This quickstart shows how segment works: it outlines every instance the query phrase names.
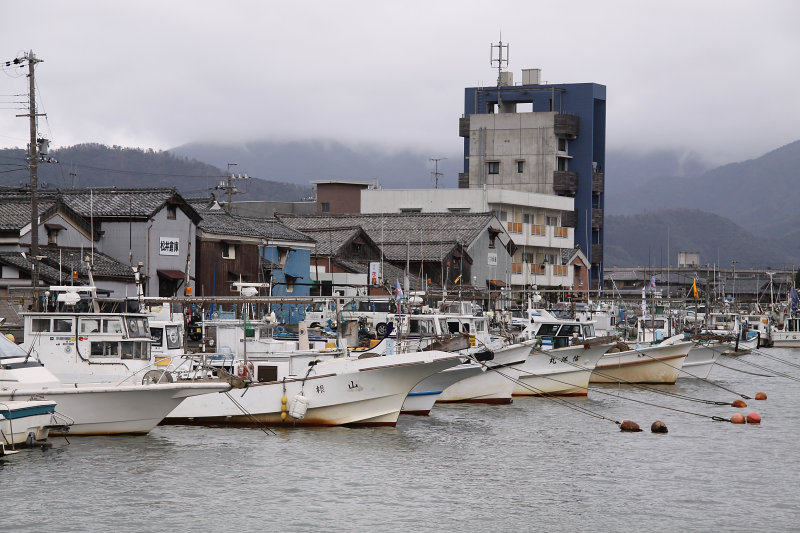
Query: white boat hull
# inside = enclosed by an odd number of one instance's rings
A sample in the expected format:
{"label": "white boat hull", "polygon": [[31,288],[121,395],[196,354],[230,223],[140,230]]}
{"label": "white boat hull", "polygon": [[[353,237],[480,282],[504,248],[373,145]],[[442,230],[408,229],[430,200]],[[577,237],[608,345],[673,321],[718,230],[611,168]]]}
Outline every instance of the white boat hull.
{"label": "white boat hull", "polygon": [[410,392],[404,402],[401,410],[401,414],[419,415],[424,416],[428,414],[445,389],[461,380],[478,375],[483,372],[483,366],[474,362],[466,362],[444,370],[426,378],[416,385]]}
{"label": "white boat hull", "polygon": [[777,330],[773,330],[771,333],[772,346],[776,348],[800,348],[800,332],[785,332]]}
{"label": "white boat hull", "polygon": [[35,396],[55,401],[57,405],[56,412],[61,419],[72,423],[67,434],[76,435],[146,434],[162,421],[164,417],[187,398],[198,395],[226,391],[231,387],[226,383],[214,382],[197,382],[193,383],[177,383],[112,387],[90,385],[77,387],[21,389],[10,392],[6,391],[0,392],[0,402],[8,399]]}
{"label": "white boat hull", "polygon": [[587,396],[588,386],[592,372],[603,355],[613,344],[607,343],[591,346],[587,349],[582,345],[573,346],[545,351],[534,349],[529,356],[526,364],[522,366],[518,383],[515,387],[513,392],[514,396],[531,396],[548,395],[571,396]]}
{"label": "white boat hull", "polygon": [[[202,396],[190,399],[180,405],[166,418],[165,423],[178,424],[250,426],[254,425],[321,426],[349,425],[354,426],[395,426],[406,396],[413,387],[428,376],[459,364],[462,360],[461,356],[443,352],[432,351],[361,359],[343,358],[322,361],[313,368],[307,378],[294,376],[285,380],[256,383],[245,389],[234,389],[226,395]],[[286,413],[294,410],[299,394],[309,402],[303,418],[294,418]],[[286,404],[282,404],[282,397],[286,397]]]}
{"label": "white boat hull", "polygon": [[590,383],[631,383],[670,384],[676,381],[688,352],[692,344],[688,342],[669,345],[659,345],[612,353],[605,353],[598,362],[590,378]]}
{"label": "white boat hull", "polygon": [[679,377],[695,378],[706,379],[718,357],[731,348],[730,343],[714,343],[712,344],[696,344],[691,347],[683,363],[682,370]]}
{"label": "white boat hull", "polygon": [[520,372],[518,367],[526,361],[530,350],[530,344],[514,344],[493,350],[494,355],[493,359],[484,363],[484,370],[480,373],[461,380],[446,388],[436,402],[449,403],[459,402],[478,403],[501,404],[511,403],[515,382],[519,378]]}
{"label": "white boat hull", "polygon": [[51,401],[5,401],[0,403],[0,444],[11,447],[26,443],[30,434],[36,441],[42,441],[48,437],[48,426],[53,423],[53,414],[56,403]]}

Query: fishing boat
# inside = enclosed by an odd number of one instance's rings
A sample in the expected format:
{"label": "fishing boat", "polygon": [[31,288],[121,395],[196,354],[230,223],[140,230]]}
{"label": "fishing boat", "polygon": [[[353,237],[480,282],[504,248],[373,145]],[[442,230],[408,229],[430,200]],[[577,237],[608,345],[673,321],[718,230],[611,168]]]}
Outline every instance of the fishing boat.
{"label": "fishing boat", "polygon": [[[46,337],[61,345],[59,353],[40,346],[36,354],[27,352],[4,336],[0,336],[0,402],[33,398],[55,401],[57,405],[57,415],[70,426],[69,435],[132,434],[145,434],[158,424],[169,412],[190,396],[230,390],[230,384],[219,382],[144,383],[120,384],[107,382],[92,383],[91,379],[99,376],[107,379],[118,372],[94,372],[99,368],[107,368],[103,361],[94,362],[92,357],[85,357],[78,353],[79,333],[72,331],[39,331],[39,339]],[[70,382],[62,382],[39,358],[53,360],[58,356],[73,363],[65,373],[80,378]],[[56,320],[65,320],[62,315],[46,318],[44,313],[39,319],[48,321],[51,328]],[[135,359],[127,359],[118,363],[111,362],[110,366],[118,368]],[[86,374],[80,374],[81,367]]]}
{"label": "fishing boat", "polygon": [[596,343],[589,342],[548,350],[543,350],[535,348],[531,351],[525,364],[520,367],[520,374],[513,391],[513,396],[541,396],[545,395],[570,396],[587,396],[589,379],[598,362],[605,352],[615,345],[615,342],[602,342]]}
{"label": "fishing boat", "polygon": [[233,390],[226,395],[209,395],[192,398],[183,403],[167,416],[165,424],[178,424],[250,426],[266,425],[309,426],[395,426],[402,406],[412,388],[427,377],[461,363],[464,359],[456,354],[439,351],[422,351],[384,356],[372,353],[366,353],[321,359],[314,353],[286,352],[265,357],[256,356],[236,364],[236,378],[243,378],[248,384],[247,388]]}
{"label": "fishing boat", "polygon": [[0,456],[12,453],[17,446],[24,445],[43,444],[48,437],[50,428],[57,425],[55,417],[55,402],[48,400],[12,400],[0,402]]}
{"label": "fishing boat", "polygon": [[637,345],[631,349],[623,343],[619,343],[617,347],[612,348],[600,358],[590,378],[590,383],[621,383],[671,384],[676,382],[689,350],[692,346],[692,342],[677,342],[673,344],[663,344],[647,346],[643,345]]}
{"label": "fishing boat", "polygon": [[[466,313],[430,313],[416,315],[400,314],[390,315],[390,325],[387,340],[396,343],[397,351],[425,349],[460,338],[468,341],[468,346],[447,348],[470,359],[458,371],[464,378],[455,382],[440,392],[435,402],[448,403],[475,403],[506,404],[512,402],[514,383],[519,377],[519,368],[527,359],[532,343],[510,343],[508,338],[489,334],[488,318],[482,314]],[[426,392],[435,393],[435,389]]]}

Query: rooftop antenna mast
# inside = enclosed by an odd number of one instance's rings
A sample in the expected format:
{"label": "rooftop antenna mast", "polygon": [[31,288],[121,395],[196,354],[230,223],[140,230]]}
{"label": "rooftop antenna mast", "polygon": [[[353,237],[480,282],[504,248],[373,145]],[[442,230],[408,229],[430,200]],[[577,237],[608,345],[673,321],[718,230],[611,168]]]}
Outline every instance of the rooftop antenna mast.
{"label": "rooftop antenna mast", "polygon": [[[502,108],[500,89],[502,85],[502,73],[504,67],[508,67],[509,55],[509,45],[502,42],[502,34],[500,34],[500,40],[498,44],[491,44],[490,57],[490,65],[497,68],[498,72],[497,82],[498,94],[498,108]],[[495,58],[495,48],[497,51],[497,55]],[[505,58],[504,55],[504,50],[505,52]]]}
{"label": "rooftop antenna mast", "polygon": [[438,185],[439,177],[443,175],[443,173],[439,172],[438,169],[438,163],[439,161],[447,159],[448,158],[430,158],[429,160],[434,162],[434,170],[432,173],[435,183],[435,189],[438,189]]}

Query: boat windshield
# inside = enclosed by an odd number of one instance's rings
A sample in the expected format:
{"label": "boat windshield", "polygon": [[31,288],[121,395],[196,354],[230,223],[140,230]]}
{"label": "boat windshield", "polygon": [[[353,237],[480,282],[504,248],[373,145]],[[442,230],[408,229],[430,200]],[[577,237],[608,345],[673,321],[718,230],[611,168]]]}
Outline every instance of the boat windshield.
{"label": "boat windshield", "polygon": [[551,324],[545,323],[540,326],[536,334],[542,336],[554,336],[558,330],[561,324]]}
{"label": "boat windshield", "polygon": [[20,347],[3,335],[0,335],[0,359],[26,357],[27,353]]}

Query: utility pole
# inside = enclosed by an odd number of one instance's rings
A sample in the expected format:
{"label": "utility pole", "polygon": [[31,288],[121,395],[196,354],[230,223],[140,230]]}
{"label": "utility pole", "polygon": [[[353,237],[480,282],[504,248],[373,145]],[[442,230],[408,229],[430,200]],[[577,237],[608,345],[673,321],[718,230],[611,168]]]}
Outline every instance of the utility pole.
{"label": "utility pole", "polygon": [[443,175],[443,173],[439,172],[438,171],[438,162],[448,158],[430,158],[429,160],[434,162],[434,172],[433,170],[432,174],[434,177],[435,185],[435,189],[438,189],[438,185],[439,177]]}
{"label": "utility pole", "polygon": [[36,114],[35,89],[35,65],[43,60],[36,58],[31,50],[25,57],[28,62],[29,94],[29,113],[16,116],[20,117],[29,117],[30,133],[29,153],[28,153],[30,177],[31,211],[31,236],[30,257],[32,268],[31,280],[33,292],[33,311],[39,311],[38,287],[39,283],[38,260],[39,254],[38,231],[38,200],[37,196],[38,184],[38,178],[37,174],[39,154],[37,135],[37,126],[36,117],[44,114]]}

